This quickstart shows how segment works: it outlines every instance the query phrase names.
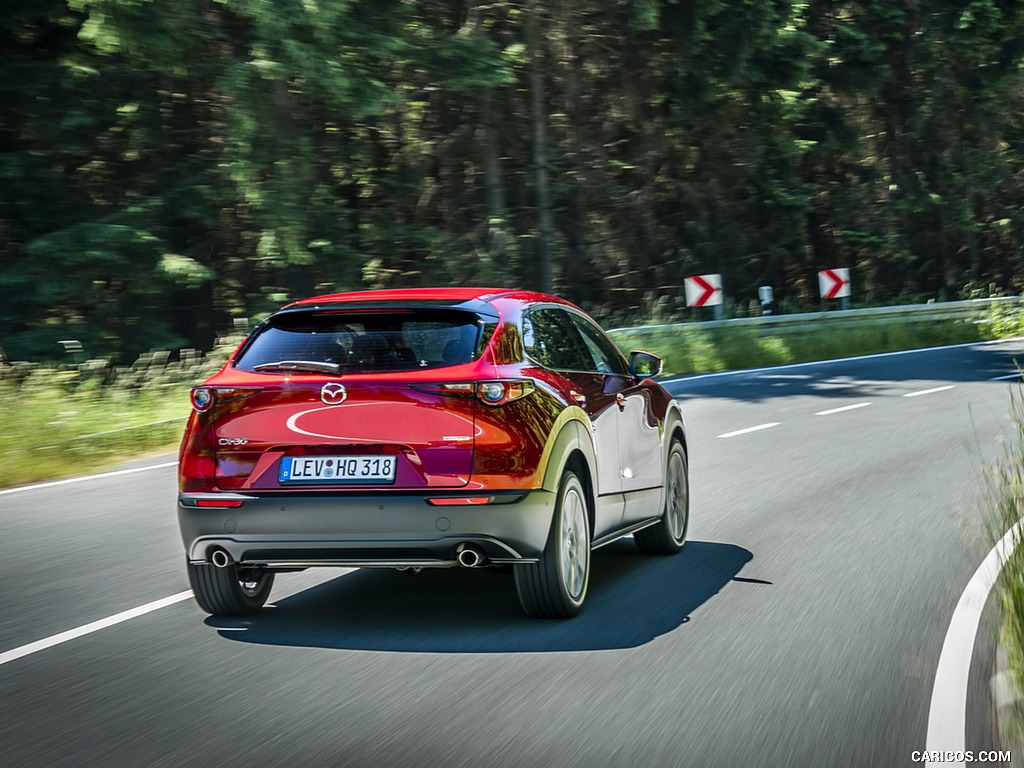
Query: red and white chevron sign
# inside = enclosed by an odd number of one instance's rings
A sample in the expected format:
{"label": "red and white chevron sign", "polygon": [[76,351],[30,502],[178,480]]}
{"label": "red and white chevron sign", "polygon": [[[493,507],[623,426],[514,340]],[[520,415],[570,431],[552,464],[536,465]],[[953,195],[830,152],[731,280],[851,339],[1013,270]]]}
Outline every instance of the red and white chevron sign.
{"label": "red and white chevron sign", "polygon": [[849,269],[847,268],[837,268],[819,271],[818,275],[819,283],[819,287],[821,298],[826,299],[843,298],[851,295]]}
{"label": "red and white chevron sign", "polygon": [[684,279],[684,286],[686,303],[687,307],[698,307],[718,305],[723,303],[721,274],[711,274],[710,275],[692,276]]}

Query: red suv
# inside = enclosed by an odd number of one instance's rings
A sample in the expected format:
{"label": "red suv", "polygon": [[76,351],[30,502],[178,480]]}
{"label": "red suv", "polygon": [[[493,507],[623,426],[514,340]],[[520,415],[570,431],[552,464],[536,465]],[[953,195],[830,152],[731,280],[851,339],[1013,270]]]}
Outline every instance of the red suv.
{"label": "red suv", "polygon": [[688,520],[687,444],[679,404],[652,377],[661,371],[658,356],[632,351],[628,362],[592,319],[564,299],[522,290],[440,288],[361,292],[314,297],[288,305],[257,326],[218,373],[190,393],[194,409],[180,448],[178,513],[190,581],[200,607],[214,615],[252,614],[266,602],[275,573],[319,566],[414,568],[452,567],[512,569],[521,606],[532,617],[569,617],[578,613],[587,592],[591,550],[631,533],[643,552],[671,554],[683,548]]}

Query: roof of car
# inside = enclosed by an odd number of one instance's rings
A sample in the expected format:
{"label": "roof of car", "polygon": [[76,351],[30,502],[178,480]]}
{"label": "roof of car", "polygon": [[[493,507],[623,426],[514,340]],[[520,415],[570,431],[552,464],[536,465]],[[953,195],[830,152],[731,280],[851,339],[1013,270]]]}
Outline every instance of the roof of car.
{"label": "roof of car", "polygon": [[505,298],[522,301],[554,301],[560,303],[568,303],[563,300],[541,293],[519,289],[478,287],[436,287],[430,288],[389,289],[328,294],[303,299],[289,304],[287,308],[295,308],[303,306],[329,304],[381,302],[393,303],[414,302],[444,302],[461,303],[475,300],[487,302],[499,298]]}

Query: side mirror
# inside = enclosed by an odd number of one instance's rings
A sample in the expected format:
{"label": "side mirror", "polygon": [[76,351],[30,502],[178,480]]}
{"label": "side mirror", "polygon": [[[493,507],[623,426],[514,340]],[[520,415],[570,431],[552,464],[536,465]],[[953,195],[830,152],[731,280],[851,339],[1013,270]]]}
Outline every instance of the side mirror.
{"label": "side mirror", "polygon": [[659,375],[662,371],[663,365],[661,357],[652,353],[638,350],[630,351],[629,358],[629,365],[630,373],[635,377],[639,379],[648,378]]}

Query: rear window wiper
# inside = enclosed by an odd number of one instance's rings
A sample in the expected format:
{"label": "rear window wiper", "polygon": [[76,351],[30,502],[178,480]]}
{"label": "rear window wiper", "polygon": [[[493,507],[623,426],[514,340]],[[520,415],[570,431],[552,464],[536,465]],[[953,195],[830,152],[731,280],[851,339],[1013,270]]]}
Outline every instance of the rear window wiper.
{"label": "rear window wiper", "polygon": [[274,362],[260,364],[253,367],[253,370],[258,372],[289,371],[333,374],[340,375],[341,365],[336,363],[296,360],[283,360]]}

